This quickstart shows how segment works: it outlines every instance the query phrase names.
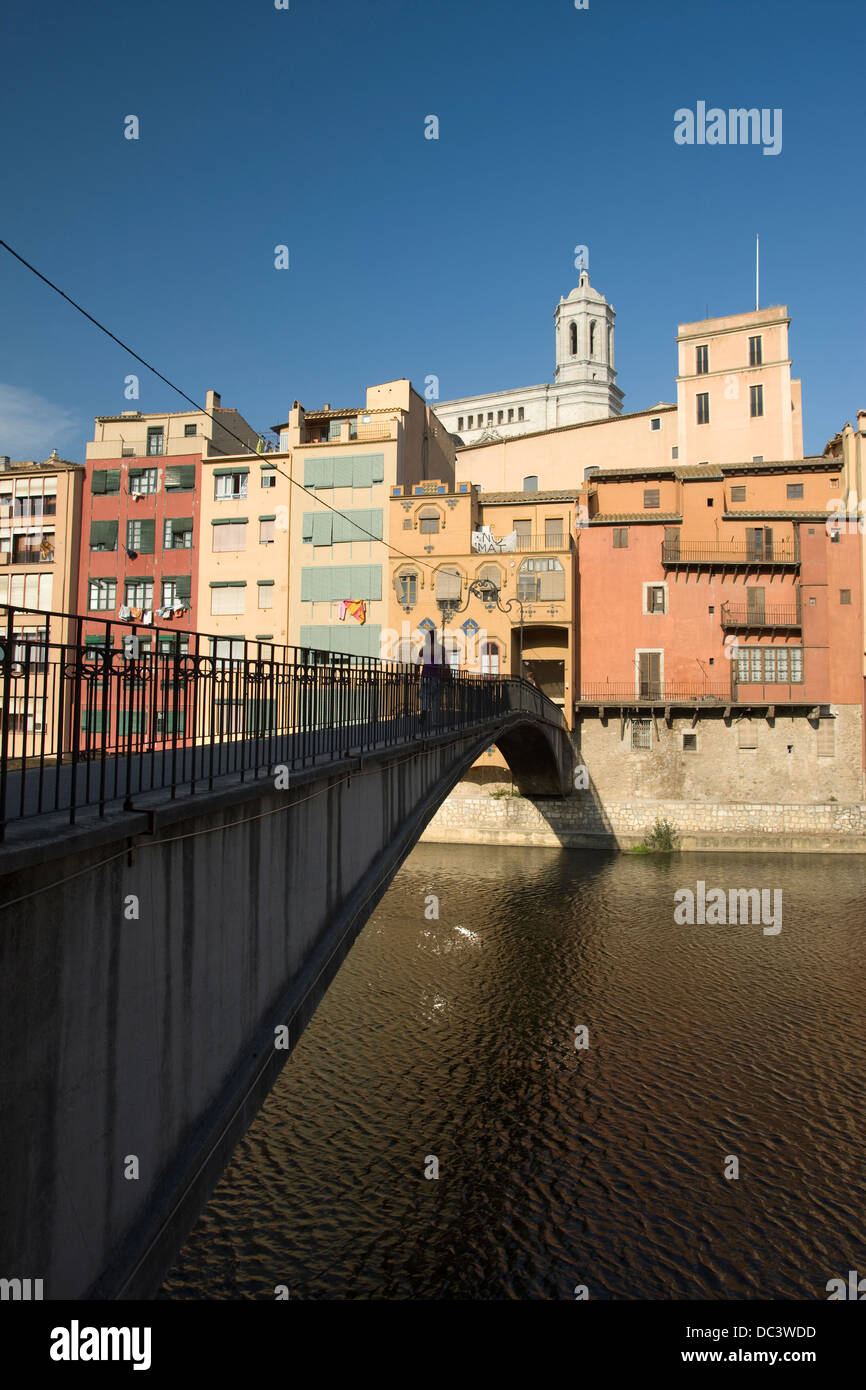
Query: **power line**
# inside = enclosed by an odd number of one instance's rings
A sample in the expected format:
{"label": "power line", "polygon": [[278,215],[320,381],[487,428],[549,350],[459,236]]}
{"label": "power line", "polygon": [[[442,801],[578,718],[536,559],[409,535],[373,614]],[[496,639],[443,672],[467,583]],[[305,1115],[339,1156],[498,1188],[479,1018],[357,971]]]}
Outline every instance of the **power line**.
{"label": "power line", "polygon": [[[261,457],[248,443],[180,388],[97,319],[3,240],[0,238],[0,245],[31,272],[62,297],[95,326],[196,409],[239,443],[243,452],[252,457]],[[381,537],[376,536],[337,508],[324,501],[288,474],[277,468],[276,470],[292,484],[320,505],[346,520],[369,537],[372,541],[385,545],[389,552],[406,559],[435,573],[437,567],[417,556],[404,552]]]}

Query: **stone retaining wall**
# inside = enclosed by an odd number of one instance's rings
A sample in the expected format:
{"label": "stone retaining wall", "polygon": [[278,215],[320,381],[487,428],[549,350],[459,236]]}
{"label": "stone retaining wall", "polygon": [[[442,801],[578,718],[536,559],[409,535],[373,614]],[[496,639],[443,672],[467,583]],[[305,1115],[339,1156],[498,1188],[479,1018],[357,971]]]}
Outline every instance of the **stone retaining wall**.
{"label": "stone retaining wall", "polygon": [[559,846],[579,848],[632,847],[642,842],[657,817],[669,821],[678,834],[680,850],[790,851],[866,853],[866,803],[787,804],[765,803],[708,803],[677,801],[628,801],[599,804],[591,792],[576,792],[571,798],[530,800],[520,797],[468,796],[457,791],[444,802],[421,836],[427,842]]}

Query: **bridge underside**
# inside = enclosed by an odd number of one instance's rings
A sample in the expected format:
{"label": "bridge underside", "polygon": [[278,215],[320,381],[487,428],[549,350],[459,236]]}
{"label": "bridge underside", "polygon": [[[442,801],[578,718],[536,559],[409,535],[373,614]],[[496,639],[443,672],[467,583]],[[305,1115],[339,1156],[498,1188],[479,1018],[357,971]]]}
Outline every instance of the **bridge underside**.
{"label": "bridge underside", "polygon": [[2,1264],[10,1276],[43,1278],[46,1298],[135,1298],[152,1296],[353,941],[438,806],[473,761],[495,741],[526,795],[564,795],[571,788],[571,748],[565,731],[517,714],[497,722],[291,775],[286,786],[273,777],[168,803],[162,794],[136,797],[136,810],[57,829],[57,838],[10,845],[0,862],[2,900],[10,905],[0,918],[0,1066],[7,1103],[0,1137]]}

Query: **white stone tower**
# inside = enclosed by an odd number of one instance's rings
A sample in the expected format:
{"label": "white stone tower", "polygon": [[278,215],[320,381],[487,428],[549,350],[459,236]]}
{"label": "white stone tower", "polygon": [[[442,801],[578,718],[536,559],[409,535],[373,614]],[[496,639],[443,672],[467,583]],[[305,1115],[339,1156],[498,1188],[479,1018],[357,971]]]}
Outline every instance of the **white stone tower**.
{"label": "white stone tower", "polygon": [[558,423],[564,424],[621,415],[624,396],[615,383],[614,352],[614,328],[615,312],[602,295],[591,287],[588,273],[582,269],[577,287],[565,298],[561,298],[555,310],[556,342],[556,363],[554,380],[559,398]]}

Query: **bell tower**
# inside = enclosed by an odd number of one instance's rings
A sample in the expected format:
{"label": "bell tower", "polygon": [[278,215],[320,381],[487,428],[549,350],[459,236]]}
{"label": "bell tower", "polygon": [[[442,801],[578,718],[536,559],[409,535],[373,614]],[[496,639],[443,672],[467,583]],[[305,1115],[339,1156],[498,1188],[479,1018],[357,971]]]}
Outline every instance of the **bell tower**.
{"label": "bell tower", "polygon": [[616,373],[614,365],[614,309],[599,292],[591,287],[588,273],[584,268],[580,274],[578,286],[566,297],[561,298],[555,310],[556,358],[554,382],[560,389],[560,424],[621,415],[623,394],[616,385]]}

